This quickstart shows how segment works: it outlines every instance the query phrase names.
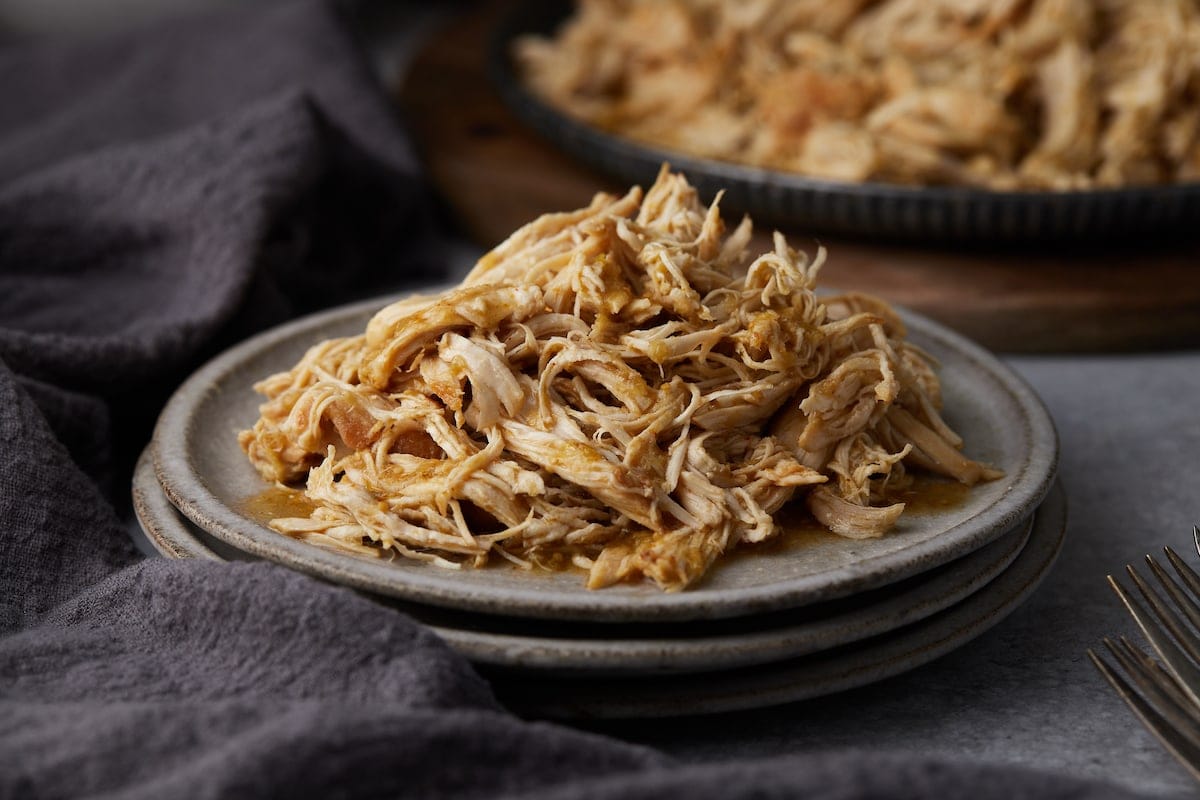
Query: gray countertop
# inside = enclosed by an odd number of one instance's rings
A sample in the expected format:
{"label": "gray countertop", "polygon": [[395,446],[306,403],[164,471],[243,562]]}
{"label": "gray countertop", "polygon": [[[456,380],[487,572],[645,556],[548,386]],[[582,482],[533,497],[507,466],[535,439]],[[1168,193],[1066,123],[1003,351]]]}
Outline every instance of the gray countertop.
{"label": "gray countertop", "polygon": [[1007,359],[1040,393],[1056,421],[1062,448],[1060,476],[1069,500],[1068,535],[1058,563],[1035,595],[1009,618],[971,643],[933,663],[875,685],[825,698],[763,710],[681,720],[604,726],[602,731],[659,748],[690,761],[794,753],[815,749],[863,746],[1027,766],[1112,781],[1145,792],[1170,796],[1193,796],[1198,787],[1115,696],[1085,655],[1107,635],[1135,633],[1135,627],[1107,586],[1105,577],[1168,543],[1197,561],[1190,534],[1200,515],[1196,454],[1200,452],[1200,353],[1117,356],[1023,357]]}

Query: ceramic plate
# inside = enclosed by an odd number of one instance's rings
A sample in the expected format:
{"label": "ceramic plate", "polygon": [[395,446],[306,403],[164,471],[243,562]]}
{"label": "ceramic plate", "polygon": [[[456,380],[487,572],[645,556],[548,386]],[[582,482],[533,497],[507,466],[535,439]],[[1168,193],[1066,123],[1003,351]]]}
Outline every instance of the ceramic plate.
{"label": "ceramic plate", "polygon": [[1036,513],[1029,541],[1012,565],[984,588],[955,605],[920,622],[862,641],[806,657],[739,669],[683,675],[613,679],[556,679],[497,669],[484,670],[502,703],[524,716],[572,719],[608,719],[667,717],[751,709],[814,698],[870,684],[921,666],[962,646],[999,623],[1031,595],[1050,570],[1061,549],[1065,531],[1067,508],[1063,491],[1056,486]]}
{"label": "ceramic plate", "polygon": [[[425,623],[460,653],[478,663],[572,674],[599,675],[673,673],[745,666],[805,655],[856,641],[912,623],[951,606],[984,586],[1012,563],[1030,536],[1031,517],[994,542],[955,561],[901,582],[841,600],[748,618],[687,623],[660,625],[562,623],[508,619],[404,604],[401,609]],[[163,495],[148,457],[143,456],[135,473],[133,488],[134,509],[143,528],[160,553],[168,557],[221,559],[240,555],[181,516]]]}
{"label": "ceramic plate", "polygon": [[308,544],[277,534],[246,509],[249,502],[267,488],[238,447],[235,433],[254,424],[260,399],[250,388],[260,378],[291,367],[309,346],[326,338],[362,332],[369,317],[387,300],[374,300],[305,318],[251,338],[207,363],[178,389],[161,414],[152,443],[155,471],[171,502],[195,523],[232,547],[339,583],[423,604],[514,616],[561,619],[645,622],[709,619],[762,613],[842,597],[903,579],[962,556],[990,542],[1030,515],[1049,489],[1056,470],[1057,442],[1053,425],[1042,403],[1023,381],[987,351],[927,319],[906,313],[911,339],[940,360],[946,420],[968,441],[967,454],[1005,470],[1005,478],[976,486],[958,506],[907,513],[887,536],[872,540],[850,540],[830,535],[762,557],[747,555],[720,563],[701,584],[680,593],[664,593],[649,585],[619,585],[599,591],[586,591],[581,572],[529,573],[504,564],[477,570],[451,571],[407,560],[365,557]]}
{"label": "ceramic plate", "polygon": [[[962,646],[1004,619],[1035,590],[1055,562],[1065,534],[1067,507],[1062,488],[1056,485],[1034,514],[1027,541],[1012,562],[997,577],[961,601],[929,617],[870,638],[800,657],[750,666],[666,677],[643,674],[635,678],[574,677],[564,678],[537,672],[535,678],[519,663],[516,669],[482,666],[504,703],[526,715],[582,719],[660,717],[741,710],[809,699],[862,686],[916,668]],[[167,556],[185,552],[187,557],[219,558],[208,548],[215,542],[196,527],[188,525],[163,498],[149,470],[143,469],[133,491],[141,519],[150,521],[146,531]],[[435,632],[453,642],[445,626],[432,625]]]}
{"label": "ceramic plate", "polygon": [[806,231],[929,241],[975,241],[981,239],[1026,243],[1031,239],[1090,240],[1168,231],[1185,231],[1200,219],[1200,184],[1194,183],[1076,191],[991,191],[961,187],[923,187],[878,183],[852,183],[813,179],[803,175],[696,157],[620,137],[563,114],[527,90],[515,72],[509,53],[513,38],[526,33],[551,33],[570,12],[572,5],[555,0],[531,0],[518,4],[496,29],[488,57],[493,83],[508,106],[523,122],[568,154],[627,183],[651,184],[663,162],[669,162],[708,198],[723,190],[726,209],[750,212],[760,223],[767,219],[805,227]]}

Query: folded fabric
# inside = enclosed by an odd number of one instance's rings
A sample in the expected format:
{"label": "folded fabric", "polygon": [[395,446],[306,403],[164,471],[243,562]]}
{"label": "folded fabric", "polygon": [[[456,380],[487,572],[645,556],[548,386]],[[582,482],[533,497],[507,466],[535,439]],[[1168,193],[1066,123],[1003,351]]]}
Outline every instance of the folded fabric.
{"label": "folded fabric", "polygon": [[458,796],[463,797],[804,797],[872,798],[1128,797],[1117,789],[1047,775],[865,750],[689,767],[651,750],[561,726],[521,721],[500,708],[487,685],[466,662],[412,620],[347,589],[329,586],[274,565],[174,562],[139,557],[121,523],[132,462],[168,392],[206,357],[250,333],[310,309],[431,277],[437,233],[416,164],[399,126],[340,16],[325,3],[296,2],[177,21],[101,40],[23,44],[0,53],[0,275],[0,797]]}

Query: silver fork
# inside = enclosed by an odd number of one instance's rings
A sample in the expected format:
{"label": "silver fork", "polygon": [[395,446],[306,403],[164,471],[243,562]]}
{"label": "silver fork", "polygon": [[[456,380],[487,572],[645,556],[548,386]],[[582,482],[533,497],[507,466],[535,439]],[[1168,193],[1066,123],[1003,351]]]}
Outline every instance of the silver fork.
{"label": "silver fork", "polygon": [[[1171,547],[1164,547],[1164,553],[1179,580],[1174,579],[1153,557],[1147,555],[1146,560],[1154,581],[1168,597],[1168,601],[1130,566],[1125,569],[1145,604],[1124,589],[1113,576],[1107,576],[1110,585],[1134,619],[1160,660],[1156,660],[1122,636],[1117,643],[1105,636],[1103,643],[1120,669],[1128,675],[1128,680],[1093,650],[1087,650],[1092,662],[1142,722],[1195,778],[1200,782],[1200,635],[1200,577]],[[1193,526],[1196,549],[1200,554],[1200,526]]]}

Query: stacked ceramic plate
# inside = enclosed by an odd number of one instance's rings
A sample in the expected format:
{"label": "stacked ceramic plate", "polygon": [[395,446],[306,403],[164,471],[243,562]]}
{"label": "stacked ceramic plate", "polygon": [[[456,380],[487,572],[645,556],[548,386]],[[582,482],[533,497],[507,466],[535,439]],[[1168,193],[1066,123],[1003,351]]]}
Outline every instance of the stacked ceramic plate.
{"label": "stacked ceramic plate", "polygon": [[139,465],[133,488],[135,509],[146,533],[164,555],[177,558],[267,559],[365,592],[431,626],[445,641],[481,666],[510,705],[527,713],[560,716],[655,716],[746,708],[817,696],[864,684],[920,665],[960,646],[999,621],[1030,594],[1055,560],[1065,527],[1065,504],[1055,481],[1058,441],[1042,402],[1007,367],[979,347],[925,319],[906,314],[910,339],[938,358],[947,420],[968,441],[968,456],[1004,469],[1005,477],[954,495],[913,502],[894,530],[880,539],[854,540],[814,533],[756,552],[751,547],[717,566],[699,586],[669,595],[649,585],[622,585],[589,592],[580,572],[530,573],[508,565],[454,572],[411,561],[363,556],[293,540],[266,527],[271,510],[258,501],[269,488],[253,469],[236,442],[236,433],[255,423],[259,401],[251,385],[269,374],[289,369],[308,347],[327,338],[357,334],[386,298],[305,318],[246,341],[207,364],[179,388],[159,419],[153,442]]}

